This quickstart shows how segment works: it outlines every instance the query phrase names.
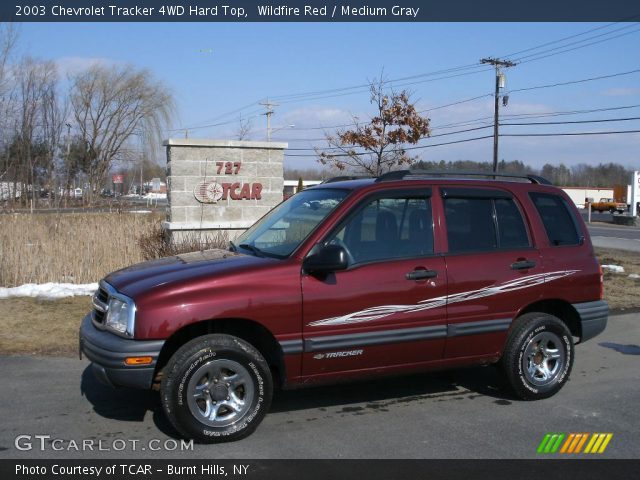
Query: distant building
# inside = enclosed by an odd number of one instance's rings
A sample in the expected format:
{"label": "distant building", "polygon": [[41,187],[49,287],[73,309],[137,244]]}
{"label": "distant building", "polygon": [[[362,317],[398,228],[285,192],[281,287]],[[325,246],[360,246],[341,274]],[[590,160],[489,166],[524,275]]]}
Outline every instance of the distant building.
{"label": "distant building", "polygon": [[579,187],[559,187],[564,191],[565,191],[578,208],[586,208],[585,205],[588,201],[590,203],[597,202],[602,198],[614,198],[614,188],[601,188]]}
{"label": "distant building", "polygon": [[[299,180],[284,180],[283,196],[285,199],[290,197],[296,193],[298,188]],[[305,188],[322,183],[322,180],[303,180],[303,187]]]}

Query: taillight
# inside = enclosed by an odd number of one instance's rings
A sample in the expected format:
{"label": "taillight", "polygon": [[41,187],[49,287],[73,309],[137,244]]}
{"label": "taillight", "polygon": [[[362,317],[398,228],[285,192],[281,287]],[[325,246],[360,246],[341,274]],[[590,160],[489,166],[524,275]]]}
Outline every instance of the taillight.
{"label": "taillight", "polygon": [[598,266],[599,278],[600,285],[599,286],[599,299],[602,300],[604,299],[604,287],[603,272],[602,268],[599,264]]}

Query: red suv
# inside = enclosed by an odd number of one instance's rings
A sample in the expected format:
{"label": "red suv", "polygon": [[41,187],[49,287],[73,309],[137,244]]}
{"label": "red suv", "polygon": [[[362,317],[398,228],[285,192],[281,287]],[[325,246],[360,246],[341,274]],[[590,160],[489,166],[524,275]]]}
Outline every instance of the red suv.
{"label": "red suv", "polygon": [[83,321],[80,332],[81,349],[93,363],[93,371],[104,382],[117,386],[160,389],[164,411],[179,433],[203,443],[238,439],[252,433],[269,409],[274,383],[286,388],[376,375],[405,373],[437,368],[498,363],[515,394],[522,399],[543,399],[556,393],[567,382],[575,356],[574,346],[604,331],[609,309],[603,298],[602,275],[582,219],[568,196],[540,177],[530,176],[503,180],[456,178],[415,171],[400,171],[369,179],[328,182],[297,194],[279,205],[223,250],[200,251],[140,264],[112,273],[103,280],[93,299],[94,309]]}

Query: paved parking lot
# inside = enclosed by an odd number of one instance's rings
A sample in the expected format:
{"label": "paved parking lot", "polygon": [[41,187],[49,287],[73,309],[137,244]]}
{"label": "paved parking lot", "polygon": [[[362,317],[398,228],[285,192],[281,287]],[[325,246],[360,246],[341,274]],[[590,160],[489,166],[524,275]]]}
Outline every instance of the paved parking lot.
{"label": "paved parking lot", "polygon": [[[84,361],[66,358],[0,357],[0,412],[3,427],[0,431],[0,458],[105,458],[112,457],[252,459],[267,458],[535,458],[537,446],[547,432],[611,432],[613,437],[602,458],[640,458],[640,410],[640,314],[631,313],[612,317],[604,334],[578,347],[571,380],[557,396],[543,401],[522,403],[499,390],[500,380],[494,368],[488,367],[419,375],[338,386],[277,393],[270,413],[254,435],[240,442],[218,445],[195,445],[193,451],[183,452],[150,451],[147,446],[150,439],[171,440],[174,433],[162,416],[156,394],[150,392],[114,391],[97,383]],[[18,451],[14,446],[15,437],[22,434],[31,435],[45,434],[63,441],[58,446],[89,439],[109,447],[115,439],[137,440],[140,450],[135,451],[128,445],[125,451],[55,452],[48,441],[46,450]]]}

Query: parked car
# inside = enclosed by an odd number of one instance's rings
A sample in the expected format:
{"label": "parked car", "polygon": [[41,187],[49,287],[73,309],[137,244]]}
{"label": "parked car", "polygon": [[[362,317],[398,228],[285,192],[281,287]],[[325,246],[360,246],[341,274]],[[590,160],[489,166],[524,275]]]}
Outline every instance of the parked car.
{"label": "parked car", "polygon": [[606,326],[609,308],[603,298],[602,274],[581,216],[565,193],[540,177],[485,179],[454,178],[404,170],[370,179],[329,182],[301,191],[271,211],[224,250],[201,251],[134,265],[106,276],[93,299],[94,310],[81,322],[80,349],[92,362],[95,375],[109,385],[159,389],[165,414],[183,436],[202,442],[237,440],[253,432],[269,409],[274,385],[288,388],[367,377],[473,365],[498,364],[517,398],[533,400],[551,397],[567,383],[576,354],[574,345],[598,335]]}

